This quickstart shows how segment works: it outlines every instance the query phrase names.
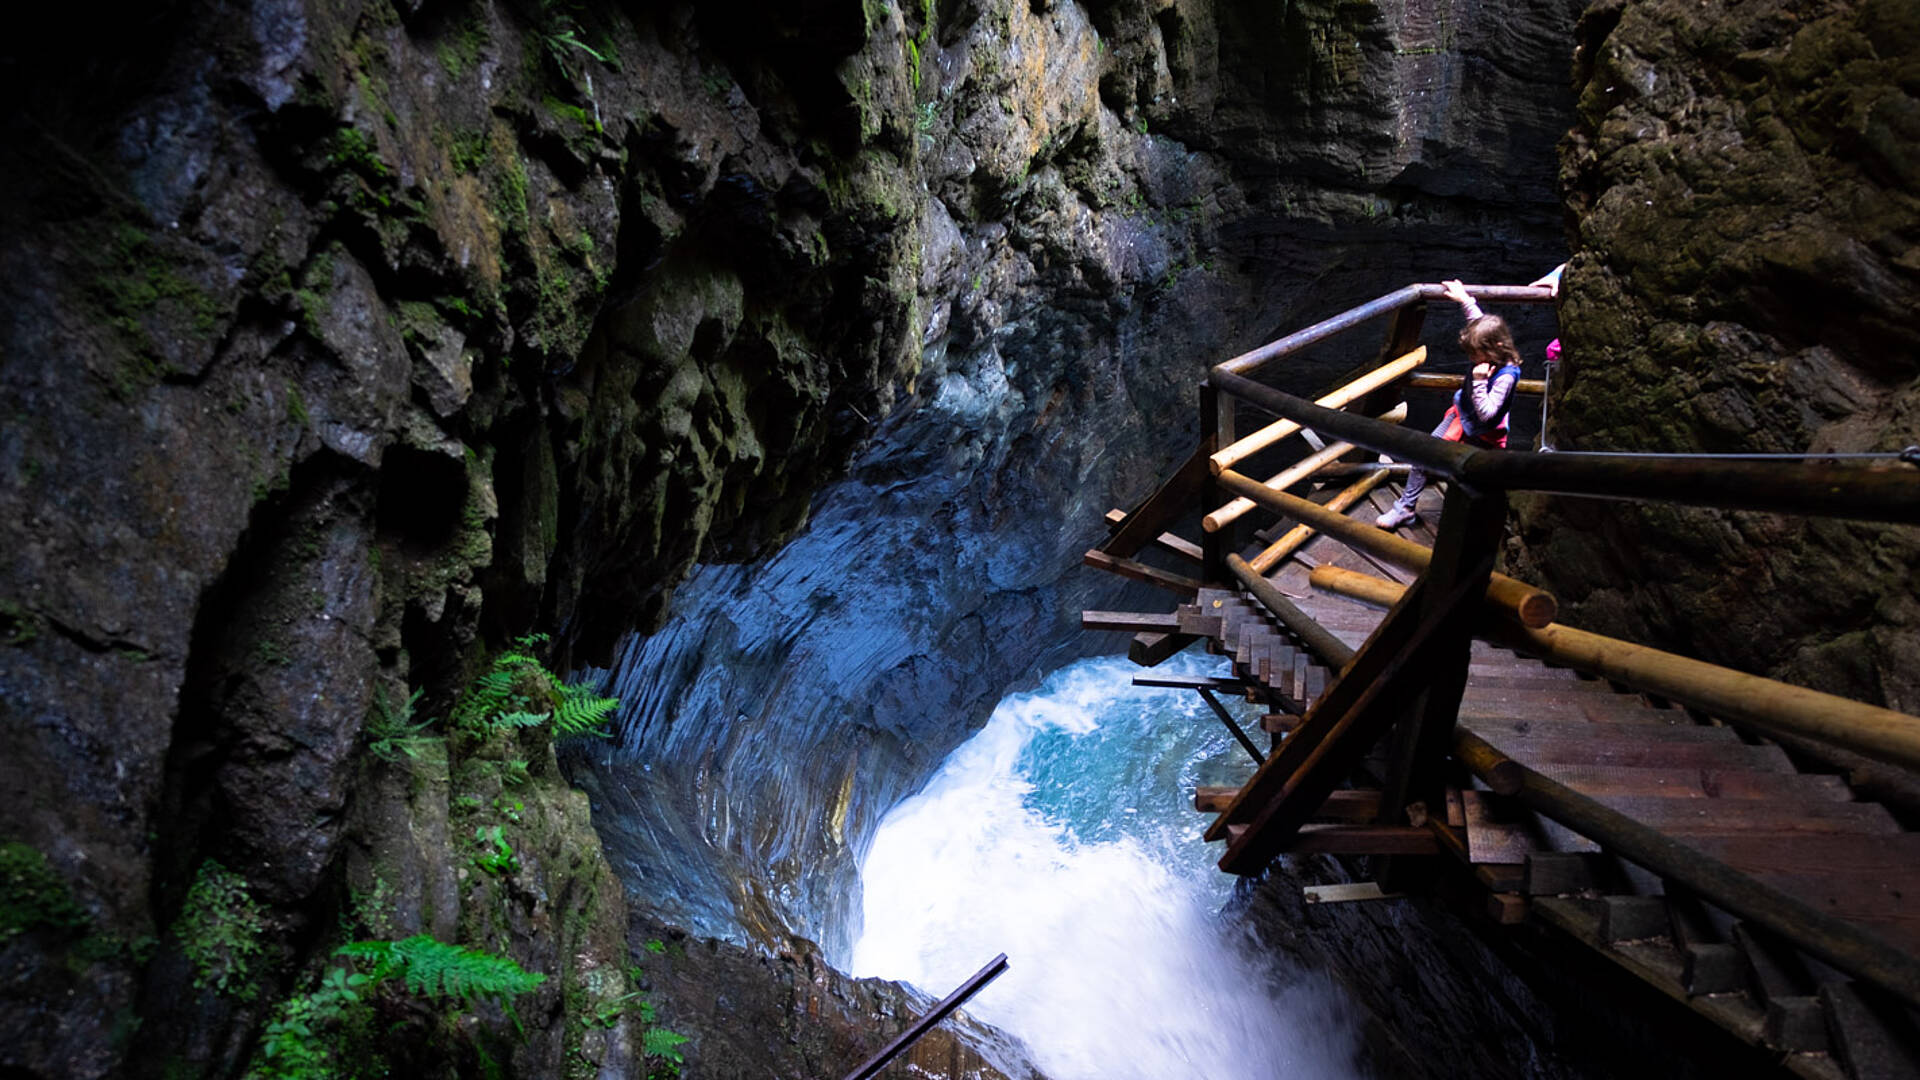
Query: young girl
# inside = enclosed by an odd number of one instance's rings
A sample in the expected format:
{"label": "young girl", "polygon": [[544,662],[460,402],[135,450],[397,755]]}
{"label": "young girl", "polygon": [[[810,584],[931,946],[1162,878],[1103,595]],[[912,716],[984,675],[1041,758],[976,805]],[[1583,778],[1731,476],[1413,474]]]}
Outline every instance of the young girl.
{"label": "young girl", "polygon": [[[1468,321],[1458,338],[1473,365],[1470,380],[1454,395],[1452,404],[1432,434],[1436,437],[1488,447],[1505,448],[1512,393],[1521,373],[1520,358],[1505,320],[1497,316],[1485,315],[1459,279],[1442,282],[1447,296],[1461,305]],[[1377,517],[1376,526],[1390,530],[1417,518],[1416,501],[1426,485],[1427,475],[1418,468],[1411,470],[1403,494],[1391,508]]]}

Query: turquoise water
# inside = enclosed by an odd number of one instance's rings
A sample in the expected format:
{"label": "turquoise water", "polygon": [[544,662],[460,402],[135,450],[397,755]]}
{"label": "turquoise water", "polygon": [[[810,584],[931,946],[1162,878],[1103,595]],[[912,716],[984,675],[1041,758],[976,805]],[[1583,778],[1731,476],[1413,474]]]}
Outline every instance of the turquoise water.
{"label": "turquoise water", "polygon": [[[1253,947],[1247,934],[1217,914],[1234,880],[1214,869],[1219,849],[1200,842],[1208,817],[1190,809],[1195,784],[1238,783],[1252,773],[1252,762],[1194,693],[1131,687],[1137,668],[1121,658],[1099,658],[1063,667],[1034,691],[1005,698],[981,732],[957,749],[924,789],[885,817],[862,865],[864,922],[848,966],[856,974],[902,979],[941,997],[999,951],[1008,953],[1011,968],[970,1003],[968,1011],[1027,1040],[1041,1069],[1055,1080],[1185,1077],[1352,1077],[1353,1024],[1344,1003],[1324,980],[1281,968]],[[1188,674],[1216,674],[1219,660],[1182,656],[1160,669]],[[1257,728],[1258,711],[1233,701],[1244,727]]]}

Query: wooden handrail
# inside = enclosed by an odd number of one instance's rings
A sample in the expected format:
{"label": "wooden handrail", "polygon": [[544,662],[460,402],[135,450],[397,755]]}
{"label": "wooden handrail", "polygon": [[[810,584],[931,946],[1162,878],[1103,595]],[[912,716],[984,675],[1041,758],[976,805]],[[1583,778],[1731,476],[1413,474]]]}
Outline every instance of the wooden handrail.
{"label": "wooden handrail", "polygon": [[[1427,359],[1427,350],[1422,346],[1340,387],[1316,400],[1318,406],[1330,409],[1339,409],[1390,383],[1412,371]],[[1302,425],[1289,419],[1284,419],[1260,429],[1222,448],[1210,456],[1209,466],[1214,475],[1301,431]]]}
{"label": "wooden handrail", "polygon": [[[1407,377],[1406,386],[1411,389],[1456,390],[1463,388],[1467,375],[1430,372],[1415,372]],[[1545,393],[1546,384],[1544,380],[1519,379],[1514,384],[1512,393],[1539,397]]]}
{"label": "wooden handrail", "polygon": [[[1273,490],[1245,476],[1230,470],[1215,479],[1223,486],[1246,496],[1267,508],[1292,517],[1378,557],[1414,572],[1425,572],[1432,560],[1433,550],[1304,499]],[[1497,573],[1487,589],[1487,603],[1526,626],[1546,626],[1557,612],[1557,602],[1549,592]]]}
{"label": "wooden handrail", "polygon": [[1624,456],[1570,452],[1543,454],[1471,447],[1320,406],[1224,370],[1224,365],[1214,368],[1209,380],[1217,389],[1320,432],[1484,490],[1528,490],[1567,495],[1607,497],[1912,524],[1920,522],[1920,473],[1903,463],[1888,468],[1707,459],[1678,455]]}
{"label": "wooden handrail", "polygon": [[[1264,481],[1266,486],[1277,491],[1283,491],[1318,473],[1321,469],[1356,449],[1351,442],[1335,442],[1304,458]],[[1217,532],[1254,509],[1257,505],[1249,499],[1239,497],[1210,512],[1203,518],[1202,525],[1206,532]],[[1407,417],[1407,405],[1403,402],[1378,418],[1383,422],[1400,423]]]}
{"label": "wooden handrail", "polygon": [[[1247,375],[1280,358],[1337,335],[1371,320],[1416,303],[1447,298],[1444,287],[1438,284],[1422,283],[1409,285],[1302,330],[1274,341],[1217,365],[1214,370]],[[1488,302],[1551,303],[1555,293],[1543,286],[1496,286],[1470,285],[1465,288],[1470,296]]]}
{"label": "wooden handrail", "polygon": [[1677,882],[1718,907],[1774,931],[1799,948],[1841,970],[1879,985],[1911,1005],[1920,1006],[1920,959],[1866,931],[1783,892],[1500,754],[1497,750],[1469,731],[1456,729],[1454,747],[1456,757],[1492,786],[1501,785],[1523,804],[1667,880]]}
{"label": "wooden handrail", "polygon": [[[1262,575],[1269,573],[1282,561],[1307,543],[1317,532],[1310,525],[1297,525],[1250,561],[1251,568]],[[1360,477],[1324,505],[1327,510],[1343,513],[1357,503],[1388,477],[1388,470],[1376,468]],[[1323,476],[1327,470],[1323,470],[1315,476]]]}
{"label": "wooden handrail", "polygon": [[[1506,620],[1485,620],[1479,636],[1515,650],[1691,706],[1718,718],[1747,725],[1765,733],[1797,736],[1848,749],[1870,758],[1920,771],[1920,717],[1757,676],[1645,646],[1555,624],[1537,628],[1516,627]],[[1313,587],[1388,607],[1397,601],[1405,587],[1375,576],[1324,565],[1310,572]]]}

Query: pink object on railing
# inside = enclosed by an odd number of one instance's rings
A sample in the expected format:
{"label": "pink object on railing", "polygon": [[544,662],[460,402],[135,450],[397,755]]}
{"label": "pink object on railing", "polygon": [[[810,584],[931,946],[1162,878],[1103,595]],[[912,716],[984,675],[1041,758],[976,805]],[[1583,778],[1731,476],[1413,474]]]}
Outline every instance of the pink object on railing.
{"label": "pink object on railing", "polygon": [[1557,338],[1549,343],[1545,349],[1545,354],[1546,360],[1550,363],[1558,361],[1561,355],[1561,341]]}

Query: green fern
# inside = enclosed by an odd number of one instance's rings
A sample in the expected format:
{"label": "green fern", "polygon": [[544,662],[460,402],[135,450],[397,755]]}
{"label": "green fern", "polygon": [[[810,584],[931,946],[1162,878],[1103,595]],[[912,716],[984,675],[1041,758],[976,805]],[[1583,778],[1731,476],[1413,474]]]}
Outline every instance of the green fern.
{"label": "green fern", "polygon": [[517,712],[501,713],[493,717],[490,722],[491,727],[503,729],[511,729],[537,727],[547,722],[552,714],[542,712],[516,711]]}
{"label": "green fern", "polygon": [[646,1029],[643,1036],[642,1045],[644,1056],[652,1058],[661,1058],[672,1062],[676,1065],[683,1064],[685,1060],[677,1048],[690,1041],[690,1038],[667,1029],[654,1027]]}
{"label": "green fern", "polygon": [[581,684],[562,687],[560,701],[553,715],[555,734],[562,736],[591,735],[610,739],[612,733],[600,726],[619,705],[618,698],[600,696],[590,687]]}
{"label": "green fern", "polygon": [[546,975],[526,971],[510,958],[444,943],[424,934],[400,941],[360,941],[343,946],[336,955],[369,961],[372,966],[371,980],[377,983],[395,975],[402,976],[409,991],[422,996],[448,998],[468,1007],[477,999],[490,999],[504,1004],[508,998],[532,991],[545,981]]}

